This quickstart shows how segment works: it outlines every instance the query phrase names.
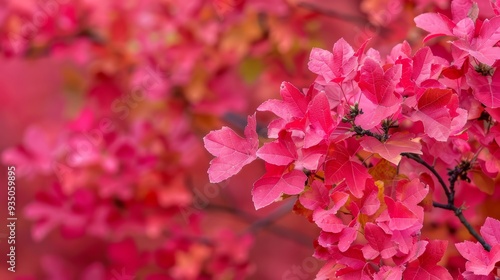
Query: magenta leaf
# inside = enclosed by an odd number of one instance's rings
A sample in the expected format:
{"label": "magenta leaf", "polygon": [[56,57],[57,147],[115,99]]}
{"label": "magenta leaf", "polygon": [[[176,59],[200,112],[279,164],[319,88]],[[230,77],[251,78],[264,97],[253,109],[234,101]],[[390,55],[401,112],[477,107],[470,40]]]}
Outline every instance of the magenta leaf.
{"label": "magenta leaf", "polygon": [[490,252],[486,251],[482,246],[482,245],[476,242],[464,241],[455,245],[460,254],[467,260],[466,269],[476,275],[489,275],[494,268],[496,263],[500,260],[500,246],[494,246]]}
{"label": "magenta leaf", "polygon": [[255,182],[252,191],[252,195],[255,208],[259,209],[269,205],[280,198],[282,194],[295,195],[300,193],[304,190],[304,186],[307,176],[302,171],[296,170],[287,171],[286,167],[275,166],[268,164],[266,168],[268,172],[265,175]]}
{"label": "magenta leaf", "polygon": [[495,71],[492,76],[484,76],[476,72],[472,67],[466,76],[468,84],[474,89],[473,92],[475,98],[482,103],[488,107],[492,108],[496,108],[500,107],[500,71]]}
{"label": "magenta leaf", "polygon": [[414,261],[409,264],[406,269],[403,273],[403,279],[423,279],[446,280],[451,280],[453,279],[451,275],[448,270],[441,266],[437,265],[437,262],[441,259],[443,255],[446,250],[447,245],[447,241],[437,240],[431,240],[427,245],[425,251],[418,259]]}
{"label": "magenta leaf", "polygon": [[211,132],[203,138],[205,144],[205,148],[217,158],[212,159],[208,171],[210,182],[215,183],[225,180],[239,172],[243,167],[256,159],[256,154],[259,143],[258,136],[256,132],[256,117],[255,114],[248,117],[248,122],[244,132],[246,138],[243,138],[236,134],[232,129],[225,127],[219,130]]}
{"label": "magenta leaf", "polygon": [[425,13],[417,16],[414,20],[417,26],[418,27],[425,30],[430,33],[424,40],[424,42],[428,40],[437,36],[448,35],[453,37],[453,28],[455,27],[455,23],[445,16],[441,14],[437,13]]}
{"label": "magenta leaf", "polygon": [[280,93],[283,100],[274,100],[276,99],[269,100],[260,105],[257,109],[259,111],[269,111],[275,114],[279,117],[287,121],[290,121],[296,118],[303,118],[305,115],[307,109],[308,103],[306,96],[302,93],[294,86],[290,83],[286,82],[282,82],[280,89]]}
{"label": "magenta leaf", "polygon": [[373,259],[380,254],[383,259],[389,259],[397,253],[396,245],[391,241],[391,235],[387,234],[378,226],[372,223],[367,223],[365,226],[365,237],[369,243],[362,249],[366,259]]}
{"label": "magenta leaf", "polygon": [[334,75],[332,70],[334,66],[333,61],[333,54],[329,51],[318,48],[313,48],[310,55],[310,59],[308,65],[309,70],[314,73],[320,75],[326,82],[330,82],[334,77]]}
{"label": "magenta leaf", "polygon": [[258,157],[271,164],[278,165],[287,165],[296,160],[298,156],[295,145],[289,133],[281,133],[279,138],[275,142],[267,143],[260,148],[256,153]]}
{"label": "magenta leaf", "polygon": [[367,98],[375,104],[389,107],[395,105],[402,97],[394,90],[402,75],[402,66],[399,64],[395,65],[384,71],[379,63],[369,58],[365,60],[365,61],[360,71],[360,79],[359,86]]}
{"label": "magenta leaf", "polygon": [[482,226],[480,230],[481,234],[487,243],[494,245],[499,244],[500,244],[500,221],[492,218],[491,217],[487,217],[485,222],[483,226]]}
{"label": "magenta leaf", "polygon": [[310,184],[310,189],[302,193],[299,198],[301,204],[306,208],[312,210],[316,210],[317,208],[321,208],[326,209],[330,202],[328,189],[319,181],[315,180]]}

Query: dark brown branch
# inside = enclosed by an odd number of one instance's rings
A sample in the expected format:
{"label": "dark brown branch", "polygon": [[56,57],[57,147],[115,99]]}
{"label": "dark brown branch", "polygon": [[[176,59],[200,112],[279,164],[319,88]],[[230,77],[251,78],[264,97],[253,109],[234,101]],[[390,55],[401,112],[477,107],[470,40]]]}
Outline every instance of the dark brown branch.
{"label": "dark brown branch", "polygon": [[[449,177],[451,192],[450,190],[442,178],[432,165],[430,165],[422,159],[418,155],[409,153],[403,153],[402,155],[411,159],[421,164],[434,174],[442,186],[446,194],[448,202],[447,204],[437,203],[439,202],[433,202],[433,206],[435,207],[453,211],[472,236],[478,240],[485,250],[490,251],[491,247],[481,236],[466,219],[462,212],[462,208],[456,207],[454,203],[455,190],[454,185],[464,170],[461,168],[455,168],[454,170],[455,172],[450,173],[450,179]],[[457,175],[453,175],[456,173]]]}
{"label": "dark brown branch", "polygon": [[433,206],[437,208],[440,208],[453,211],[457,217],[458,217],[461,222],[467,229],[472,236],[482,245],[485,250],[489,252],[491,249],[491,245],[488,244],[482,237],[466,219],[464,215],[461,206],[460,208],[455,206],[456,205],[448,204],[444,204],[436,202],[433,202]]}
{"label": "dark brown branch", "polygon": [[411,159],[419,163],[424,166],[435,175],[442,187],[448,199],[452,198],[451,197],[451,194],[446,183],[444,181],[440,175],[435,169],[434,167],[430,165],[426,162],[418,155],[410,153],[402,153],[401,155]]}

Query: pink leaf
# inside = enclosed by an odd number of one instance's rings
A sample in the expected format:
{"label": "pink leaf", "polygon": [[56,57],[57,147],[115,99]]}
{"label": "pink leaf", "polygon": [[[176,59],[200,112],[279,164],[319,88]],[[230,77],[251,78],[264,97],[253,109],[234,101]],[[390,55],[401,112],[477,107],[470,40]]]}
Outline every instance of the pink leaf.
{"label": "pink leaf", "polygon": [[493,10],[496,15],[500,15],[500,7],[498,3],[498,0],[490,0],[490,3]]}
{"label": "pink leaf", "polygon": [[257,151],[256,155],[260,158],[269,163],[276,165],[287,165],[296,160],[298,156],[295,145],[289,133],[282,133],[278,140],[264,145]]}
{"label": "pink leaf", "polygon": [[282,194],[295,195],[303,191],[305,182],[307,177],[302,171],[294,170],[287,172],[285,167],[282,167],[267,165],[268,173],[255,182],[252,191],[253,200],[255,208],[259,209],[267,206],[281,197]]}
{"label": "pink leaf", "polygon": [[428,47],[424,47],[416,52],[413,58],[413,67],[412,78],[418,86],[422,83],[422,82],[431,78],[431,72],[432,64],[434,60],[434,57],[430,48]]}
{"label": "pink leaf", "polygon": [[464,242],[455,244],[456,248],[463,257],[467,259],[466,267],[467,271],[470,271],[477,275],[488,275],[494,269],[495,265],[500,259],[500,246],[493,246],[490,252],[486,251],[482,246],[482,245],[476,242],[464,241]]}
{"label": "pink leaf", "polygon": [[380,201],[378,198],[378,190],[375,190],[365,197],[364,198],[363,204],[360,210],[361,213],[368,215],[372,215],[376,213],[376,212],[380,207]]}
{"label": "pink leaf", "polygon": [[325,156],[328,146],[324,143],[308,148],[298,149],[299,158],[295,163],[296,168],[305,168],[309,170],[317,170],[320,163],[321,164]]}
{"label": "pink leaf", "polygon": [[243,167],[256,159],[256,153],[259,143],[258,136],[256,132],[256,118],[255,114],[248,117],[248,123],[245,129],[245,139],[236,134],[232,129],[225,127],[219,130],[210,132],[204,139],[205,147],[212,155],[217,156],[210,162],[210,166],[208,171],[210,182],[215,183],[220,182],[238,173]]}
{"label": "pink leaf", "polygon": [[418,204],[425,198],[429,191],[424,185],[418,178],[414,178],[414,179],[408,182],[402,181],[397,185],[396,190],[396,196],[397,200],[401,202],[405,205],[409,207],[414,207]]}
{"label": "pink leaf", "polygon": [[380,105],[374,103],[370,100],[364,95],[362,95],[359,102],[359,108],[364,112],[355,118],[355,124],[360,126],[364,129],[368,130],[373,128],[380,124],[382,120],[383,120],[398,112],[401,108],[400,102],[388,107]]}
{"label": "pink leaf", "polygon": [[299,198],[301,204],[306,208],[311,210],[315,210],[318,208],[323,208],[323,209],[327,208],[330,202],[329,193],[328,189],[324,185],[324,184],[316,180],[311,184],[311,185],[309,190],[301,194]]}
{"label": "pink leaf", "polygon": [[291,121],[295,118],[303,118],[305,115],[307,109],[308,103],[306,96],[302,93],[294,86],[290,83],[286,82],[282,82],[280,89],[280,93],[283,100],[269,100],[260,105],[257,109],[259,111],[268,111],[272,112],[281,118],[287,121]]}
{"label": "pink leaf", "polygon": [[354,70],[357,65],[357,59],[354,55],[354,51],[352,47],[342,38],[334,44],[333,51],[333,65],[336,66],[333,70],[335,77],[345,77]]}
{"label": "pink leaf", "polygon": [[380,268],[380,269],[374,276],[373,280],[398,280],[402,279],[403,269],[402,267],[398,266],[393,267],[385,265]]}
{"label": "pink leaf", "polygon": [[318,48],[313,48],[310,55],[310,59],[308,65],[310,71],[323,77],[326,82],[330,82],[334,77],[333,70],[332,72],[333,64],[333,54],[329,51]]}
{"label": "pink leaf", "polygon": [[455,1],[451,1],[451,6],[452,18],[454,22],[457,22],[467,17],[467,15],[472,6],[472,0],[453,0]]}
{"label": "pink leaf", "polygon": [[500,244],[500,221],[492,218],[491,217],[487,217],[485,222],[483,226],[481,227],[480,232],[486,242],[492,245]]}
{"label": "pink leaf", "polygon": [[441,14],[437,13],[425,13],[415,17],[414,21],[418,27],[425,30],[430,33],[424,40],[424,42],[432,38],[437,36],[446,35],[453,36],[453,29],[456,25],[449,18]]}
{"label": "pink leaf", "polygon": [[[397,253],[396,245],[391,241],[391,235],[387,234],[378,226],[372,223],[367,223],[365,226],[365,237],[369,243],[367,245],[374,249],[376,252],[380,253],[381,257],[385,259],[389,259]],[[373,260],[373,257],[369,258]],[[364,249],[367,247],[363,248]]]}
{"label": "pink leaf", "polygon": [[479,101],[488,107],[492,108],[496,108],[500,107],[500,71],[495,71],[493,76],[484,76],[476,72],[472,67],[467,74],[467,81],[473,90],[474,97]]}
{"label": "pink leaf", "polygon": [[313,126],[317,127],[323,130],[324,134],[328,134],[334,129],[334,125],[329,104],[328,100],[326,96],[325,92],[319,92],[314,98],[311,102],[307,112],[308,114],[309,120]]}
{"label": "pink leaf", "polygon": [[313,221],[317,224],[319,228],[326,232],[336,233],[340,233],[343,229],[348,228],[341,219],[336,216],[337,209],[333,209],[325,210],[319,207],[313,214]]}
{"label": "pink leaf", "polygon": [[425,133],[429,136],[439,141],[446,141],[451,133],[451,117],[449,111],[446,107],[452,98],[452,91],[447,89],[428,88],[418,101],[418,111],[414,112],[411,118],[414,121],[421,121],[423,124]]}
{"label": "pink leaf", "polygon": [[401,97],[394,90],[401,77],[402,69],[400,64],[395,65],[384,72],[380,64],[369,58],[365,60],[365,61],[360,71],[361,74],[360,79],[359,86],[367,98],[376,104],[388,107],[397,103]]}
{"label": "pink leaf", "polygon": [[407,265],[407,267],[403,274],[403,279],[420,279],[451,280],[453,279],[451,275],[448,270],[436,264],[442,257],[446,249],[447,245],[447,241],[435,240],[431,240],[427,246],[425,252],[416,260]]}
{"label": "pink leaf", "polygon": [[411,227],[417,223],[418,223],[418,219],[413,212],[410,211],[406,206],[399,202],[395,201],[391,198],[386,196],[384,199],[387,205],[390,218],[389,223],[389,228],[392,230],[404,230]]}

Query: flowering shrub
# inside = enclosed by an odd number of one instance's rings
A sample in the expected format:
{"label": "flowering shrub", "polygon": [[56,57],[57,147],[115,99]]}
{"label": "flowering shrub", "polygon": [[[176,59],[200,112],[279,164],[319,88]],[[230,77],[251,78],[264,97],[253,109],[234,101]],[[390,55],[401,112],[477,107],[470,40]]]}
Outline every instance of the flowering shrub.
{"label": "flowering shrub", "polygon": [[[266,173],[253,184],[252,195],[255,208],[259,209],[281,200],[296,196],[294,212],[306,217],[321,230],[314,244],[316,258],[326,261],[315,279],[454,279],[449,270],[438,264],[445,255],[449,257],[455,249],[467,261],[460,277],[467,279],[495,279],[500,276],[495,264],[500,260],[500,221],[491,217],[487,218],[478,232],[468,219],[485,220],[472,210],[487,199],[498,199],[500,126],[500,74],[497,70],[500,57],[500,11],[495,1],[490,2],[495,15],[489,18],[480,18],[477,3],[456,0],[451,3],[451,17],[438,13],[424,13],[415,18],[416,25],[429,33],[424,41],[447,35],[447,48],[422,47],[415,50],[406,42],[396,45],[385,58],[375,49],[366,49],[366,43],[355,49],[342,39],[336,42],[331,51],[315,48],[311,51],[308,67],[317,77],[311,86],[302,90],[285,81],[280,86],[281,100],[270,99],[258,106],[257,111],[270,112],[277,116],[267,125],[267,139],[256,132],[257,114],[250,115],[242,137],[228,127],[211,132],[204,138],[205,148],[215,156],[208,171],[210,182],[220,182],[231,177],[258,158],[265,162]],[[475,241],[452,238],[448,240],[437,240],[424,225],[444,223],[461,223]]]}

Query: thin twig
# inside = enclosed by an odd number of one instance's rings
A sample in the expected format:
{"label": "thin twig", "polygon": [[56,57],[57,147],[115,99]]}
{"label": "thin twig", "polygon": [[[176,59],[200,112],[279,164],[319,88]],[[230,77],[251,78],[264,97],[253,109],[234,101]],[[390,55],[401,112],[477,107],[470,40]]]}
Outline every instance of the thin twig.
{"label": "thin twig", "polygon": [[260,229],[268,226],[275,222],[277,220],[289,213],[290,213],[293,208],[296,199],[290,198],[285,204],[281,206],[269,215],[263,218],[258,220],[251,225],[246,231],[249,232],[255,232]]}
{"label": "thin twig", "polygon": [[[258,228],[262,228],[280,237],[288,239],[305,246],[310,247],[314,239],[285,227],[278,225],[270,225],[270,223],[266,223],[264,228],[262,222],[257,218],[239,209],[227,206],[210,204],[206,209],[211,210],[225,212],[236,216],[240,218],[245,222],[250,223],[250,228],[255,224],[259,223]],[[287,206],[286,211],[290,211]],[[285,206],[282,210],[285,211]]]}
{"label": "thin twig", "polygon": [[458,217],[461,222],[467,229],[472,236],[482,245],[485,250],[489,252],[491,249],[491,245],[488,244],[482,237],[467,220],[463,214],[462,208],[456,207],[455,205],[438,203],[439,202],[433,202],[433,206],[437,208],[440,208],[453,211],[457,217]]}
{"label": "thin twig", "polygon": [[401,155],[409,158],[419,163],[424,166],[435,175],[442,187],[448,199],[451,197],[451,194],[446,183],[444,181],[440,175],[435,169],[434,167],[430,165],[426,162],[419,156],[415,154],[409,153],[402,153]]}

